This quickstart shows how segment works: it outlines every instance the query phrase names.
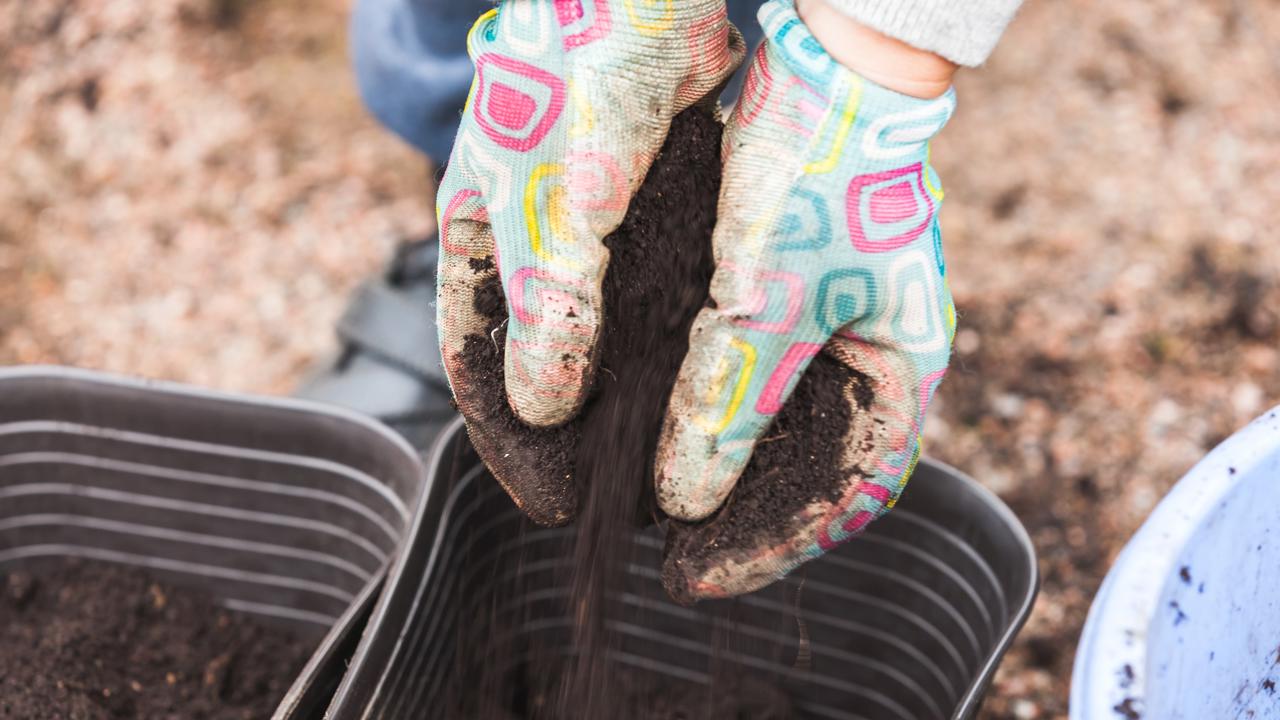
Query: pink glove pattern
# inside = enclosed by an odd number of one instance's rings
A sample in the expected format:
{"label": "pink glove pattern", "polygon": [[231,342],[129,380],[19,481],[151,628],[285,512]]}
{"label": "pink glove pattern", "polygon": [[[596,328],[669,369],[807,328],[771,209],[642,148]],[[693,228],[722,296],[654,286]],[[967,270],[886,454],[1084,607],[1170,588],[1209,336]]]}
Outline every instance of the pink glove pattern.
{"label": "pink glove pattern", "polygon": [[[727,20],[724,0],[508,0],[480,18],[469,35],[469,51],[477,71],[448,170],[437,197],[442,252],[438,286],[439,325],[445,366],[459,408],[470,417],[481,402],[461,353],[466,336],[485,331],[485,321],[473,306],[476,290],[496,272],[500,275],[508,310],[504,372],[508,402],[518,417],[533,427],[555,427],[573,418],[580,409],[594,373],[602,310],[601,286],[610,254],[601,241],[619,225],[667,134],[672,118],[722,85],[746,53],[740,36]],[[544,488],[519,485],[518,470],[492,469],[516,501],[537,522],[555,525],[569,520],[561,502]]]}
{"label": "pink glove pattern", "polygon": [[[947,367],[956,318],[946,281],[938,219],[943,192],[929,160],[929,142],[954,112],[954,92],[930,100],[908,97],[871,83],[832,60],[796,15],[792,1],[770,0],[759,11],[766,38],[749,68],[745,90],[729,121],[723,141],[724,178],[713,240],[717,267],[710,292],[716,305],[700,312],[670,404],[659,448],[656,485],[661,508],[676,519],[696,523],[718,512],[704,542],[697,540],[697,524],[668,559],[668,575],[688,585],[675,591],[697,597],[737,595],[763,586],[851,537],[895,503],[919,456],[921,426],[926,409]],[[724,530],[747,505],[760,505],[746,495],[757,490],[735,487],[756,446],[812,361],[822,353],[849,369],[845,400],[853,410],[839,469],[843,478],[835,499],[816,496],[792,515],[767,519],[776,534],[750,544],[726,543]],[[803,478],[782,477],[774,482],[802,483]]]}

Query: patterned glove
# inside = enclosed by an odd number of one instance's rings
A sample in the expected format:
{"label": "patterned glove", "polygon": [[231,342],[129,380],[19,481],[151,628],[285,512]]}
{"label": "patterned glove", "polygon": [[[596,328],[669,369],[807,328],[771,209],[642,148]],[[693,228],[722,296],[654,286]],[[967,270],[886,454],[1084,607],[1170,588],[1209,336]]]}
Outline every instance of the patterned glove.
{"label": "patterned glove", "polygon": [[[943,193],[928,160],[930,138],[944,126],[955,107],[953,91],[931,101],[905,96],[868,82],[831,59],[798,18],[791,1],[770,0],[759,11],[766,38],[749,69],[743,96],[730,118],[723,143],[725,166],[718,221],[713,239],[717,268],[712,284],[713,307],[700,312],[671,401],[658,451],[656,489],[663,510],[678,520],[669,550],[665,578],[674,595],[690,599],[736,595],[762,587],[852,536],[894,504],[917,460],[924,412],[947,367],[955,323],[936,220]],[[743,472],[761,439],[815,358],[835,371],[848,426],[834,453],[833,486],[804,490],[809,477],[780,476],[776,467],[748,484]],[[782,517],[755,518],[775,507],[791,507]],[[814,417],[806,433],[837,419]]]}
{"label": "patterned glove", "polygon": [[[577,414],[589,390],[602,310],[601,286],[609,255],[601,240],[618,226],[666,136],[673,116],[720,87],[746,54],[741,37],[727,20],[724,0],[508,0],[479,19],[468,37],[476,74],[447,173],[438,195],[442,252],[439,280],[439,324],[445,365],[459,408],[467,415],[480,404],[472,371],[459,357],[466,335],[484,331],[486,321],[473,309],[475,292],[495,271],[500,274],[508,309],[504,373],[508,401],[519,418],[534,427],[553,427]],[[553,525],[568,520],[545,488],[512,486],[521,473],[495,471],[518,504],[536,521]]]}

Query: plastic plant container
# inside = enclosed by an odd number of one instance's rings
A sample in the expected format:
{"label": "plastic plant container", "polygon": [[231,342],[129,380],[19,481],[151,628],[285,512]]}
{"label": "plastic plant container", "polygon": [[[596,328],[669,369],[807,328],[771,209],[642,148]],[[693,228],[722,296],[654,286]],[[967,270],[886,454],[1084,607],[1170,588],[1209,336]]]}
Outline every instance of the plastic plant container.
{"label": "plastic plant container", "polygon": [[[922,720],[974,717],[996,666],[1031,610],[1038,583],[1034,550],[1021,524],[996,497],[953,469],[922,461],[896,510],[874,524],[863,537],[808,565],[804,573],[735,601],[735,629],[760,640],[760,653],[734,650],[723,657],[732,665],[777,678],[805,717]],[[459,421],[450,427],[429,458],[430,488],[425,514],[415,522],[409,551],[398,561],[361,644],[329,710],[328,718],[393,718],[439,716],[452,674],[471,671],[458,663],[458,642],[474,612],[473,599],[498,593],[517,622],[510,632],[554,645],[567,636],[570,618],[548,610],[569,593],[557,571],[567,563],[564,540],[572,530],[529,527],[475,457]],[[704,683],[716,624],[707,613],[714,603],[684,609],[666,600],[657,576],[662,540],[656,529],[634,534],[640,554],[630,568],[621,617],[609,618],[625,635],[620,662],[662,673],[679,682]],[[801,632],[808,638],[809,669],[796,668]],[[497,654],[479,662],[517,664],[522,660]],[[490,628],[473,628],[473,637],[484,642]]]}
{"label": "plastic plant container", "polygon": [[1164,498],[1118,556],[1091,607],[1076,656],[1071,691],[1070,715],[1073,720],[1200,720],[1209,718],[1280,719],[1280,406],[1251,423],[1217,447],[1195,467]]}
{"label": "plastic plant container", "polygon": [[390,431],[355,415],[295,401],[227,395],[170,384],[136,381],[65,368],[21,367],[0,369],[0,568],[32,567],[61,558],[74,557],[139,566],[166,582],[201,589],[226,607],[282,623],[320,644],[275,714],[275,718],[318,718],[336,687],[389,567],[424,496],[422,470],[412,450]]}

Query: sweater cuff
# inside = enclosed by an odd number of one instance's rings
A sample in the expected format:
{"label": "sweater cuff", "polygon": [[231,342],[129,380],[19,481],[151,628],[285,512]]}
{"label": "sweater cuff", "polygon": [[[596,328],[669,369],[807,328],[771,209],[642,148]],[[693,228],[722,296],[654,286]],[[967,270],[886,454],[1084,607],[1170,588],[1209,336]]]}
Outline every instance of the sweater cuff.
{"label": "sweater cuff", "polygon": [[1023,0],[826,0],[832,7],[865,25],[917,48],[933,52],[962,66],[977,66],[986,60]]}

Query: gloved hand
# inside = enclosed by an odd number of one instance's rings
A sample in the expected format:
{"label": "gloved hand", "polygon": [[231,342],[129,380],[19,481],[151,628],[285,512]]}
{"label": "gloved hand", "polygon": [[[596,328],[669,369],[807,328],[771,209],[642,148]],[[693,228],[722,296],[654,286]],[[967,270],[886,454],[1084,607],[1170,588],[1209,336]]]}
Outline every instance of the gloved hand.
{"label": "gloved hand", "polygon": [[[725,165],[714,244],[717,267],[710,290],[715,304],[698,315],[664,424],[656,467],[658,500],[665,513],[693,525],[676,524],[663,577],[674,594],[689,599],[735,595],[762,587],[852,536],[895,503],[919,455],[921,423],[930,400],[947,367],[956,320],[945,274],[937,217],[943,191],[929,163],[929,139],[944,126],[955,106],[952,90],[932,101],[905,96],[868,82],[831,59],[797,17],[791,1],[771,0],[759,11],[766,38],[749,69],[744,92],[729,121],[723,143]],[[816,489],[785,516],[758,518],[811,478],[780,475],[734,489],[756,446],[812,361],[821,353],[840,365],[848,428],[839,449],[836,486]]]}
{"label": "gloved hand", "polygon": [[[473,309],[476,289],[496,271],[500,275],[510,313],[506,333],[504,376],[509,404],[521,420],[535,427],[559,426],[577,414],[590,387],[602,308],[601,286],[609,255],[601,240],[621,223],[629,203],[663,142],[673,117],[723,84],[746,54],[741,37],[727,20],[724,0],[507,0],[477,21],[468,38],[476,75],[447,173],[437,197],[442,250],[439,277],[439,320],[445,366],[459,407],[465,415],[479,406],[478,380],[458,355],[468,334],[484,332],[486,320]],[[495,471],[519,506],[537,522],[556,525],[566,520],[562,499],[543,486],[518,486],[520,473]]]}

